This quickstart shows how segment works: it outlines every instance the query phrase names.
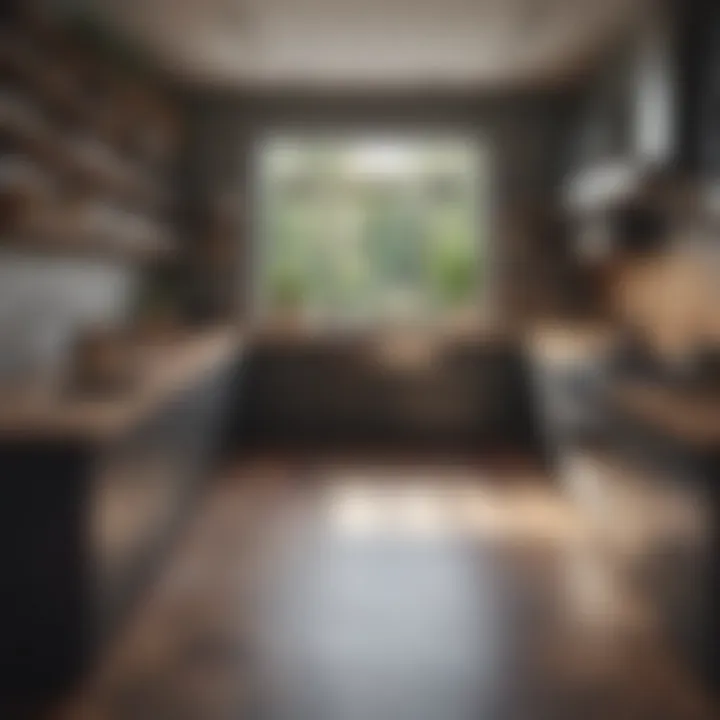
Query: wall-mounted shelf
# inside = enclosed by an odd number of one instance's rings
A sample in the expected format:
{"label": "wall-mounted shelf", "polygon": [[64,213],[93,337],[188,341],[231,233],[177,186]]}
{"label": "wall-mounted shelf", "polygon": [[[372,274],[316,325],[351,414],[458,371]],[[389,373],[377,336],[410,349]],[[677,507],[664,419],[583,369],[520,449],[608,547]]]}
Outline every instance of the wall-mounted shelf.
{"label": "wall-mounted shelf", "polygon": [[110,260],[137,263],[157,263],[172,260],[176,255],[175,249],[168,244],[159,243],[153,244],[133,244],[126,239],[108,235],[102,236],[98,234],[77,234],[44,233],[35,235],[27,234],[0,237],[0,253],[21,256],[36,256],[96,260]]}
{"label": "wall-mounted shelf", "polygon": [[36,159],[52,172],[59,173],[81,185],[119,196],[128,204],[132,204],[143,210],[147,209],[166,210],[169,205],[169,192],[157,181],[139,167],[113,153],[108,145],[96,144],[94,152],[96,158],[92,157],[91,150],[86,151],[70,142],[56,131],[43,119],[19,108],[10,108],[6,99],[0,98],[0,133],[16,146],[19,151]]}
{"label": "wall-mounted shelf", "polygon": [[[0,164],[2,168],[0,245],[15,252],[141,260],[169,259],[175,254],[164,240],[172,209],[172,170],[179,139],[179,119],[169,97],[137,74],[125,72],[110,59],[93,52],[52,22],[38,22],[22,15],[0,32],[0,64],[5,80],[0,97]],[[74,222],[78,209],[103,214],[99,225],[93,217],[85,228]],[[38,229],[36,219],[58,217],[62,222],[45,222]],[[13,164],[33,167],[18,173]],[[1,235],[13,239],[4,243]]]}

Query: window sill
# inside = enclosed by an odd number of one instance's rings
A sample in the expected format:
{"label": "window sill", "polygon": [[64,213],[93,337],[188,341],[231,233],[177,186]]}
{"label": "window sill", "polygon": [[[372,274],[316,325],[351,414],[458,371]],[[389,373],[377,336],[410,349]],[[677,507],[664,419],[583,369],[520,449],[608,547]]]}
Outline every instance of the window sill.
{"label": "window sill", "polygon": [[418,342],[438,344],[461,342],[507,342],[513,333],[509,329],[487,321],[477,320],[470,322],[431,325],[391,324],[360,327],[338,327],[298,322],[291,323],[270,321],[257,326],[252,333],[253,342],[261,344],[337,344]]}

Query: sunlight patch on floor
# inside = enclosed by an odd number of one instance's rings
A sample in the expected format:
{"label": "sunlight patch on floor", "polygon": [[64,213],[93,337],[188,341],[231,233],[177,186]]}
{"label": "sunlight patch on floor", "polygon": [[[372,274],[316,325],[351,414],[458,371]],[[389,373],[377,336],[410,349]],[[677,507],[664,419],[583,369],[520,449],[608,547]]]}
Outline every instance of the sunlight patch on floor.
{"label": "sunlight patch on floor", "polygon": [[448,538],[564,540],[581,530],[580,520],[570,504],[549,489],[519,486],[514,488],[491,487],[471,478],[445,477],[433,480],[414,477],[407,479],[392,478],[379,482],[377,477],[339,476],[323,488],[323,512],[328,525],[338,534],[353,537],[389,536],[427,538]]}

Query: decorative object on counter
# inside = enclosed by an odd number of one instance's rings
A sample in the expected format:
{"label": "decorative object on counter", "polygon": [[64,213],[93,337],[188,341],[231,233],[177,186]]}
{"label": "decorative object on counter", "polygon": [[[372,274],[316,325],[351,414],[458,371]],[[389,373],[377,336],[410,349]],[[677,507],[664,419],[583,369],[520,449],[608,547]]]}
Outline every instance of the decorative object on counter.
{"label": "decorative object on counter", "polygon": [[144,279],[133,313],[134,334],[144,340],[154,341],[165,338],[172,338],[182,324],[181,318],[182,314],[177,298],[182,296],[179,290],[179,274],[171,267],[158,267],[149,272]]}
{"label": "decorative object on counter", "polygon": [[77,338],[72,356],[70,373],[67,391],[74,394],[110,395],[125,393],[132,389],[138,376],[136,359],[132,351],[131,337],[127,329],[95,327],[86,330]]}
{"label": "decorative object on counter", "polygon": [[692,362],[691,357],[704,348],[720,344],[719,324],[717,317],[717,273],[710,269],[706,257],[688,246],[687,242],[678,242],[663,252],[627,260],[616,275],[613,296],[619,321],[632,328],[641,336],[661,364],[666,363],[675,370],[688,369]]}

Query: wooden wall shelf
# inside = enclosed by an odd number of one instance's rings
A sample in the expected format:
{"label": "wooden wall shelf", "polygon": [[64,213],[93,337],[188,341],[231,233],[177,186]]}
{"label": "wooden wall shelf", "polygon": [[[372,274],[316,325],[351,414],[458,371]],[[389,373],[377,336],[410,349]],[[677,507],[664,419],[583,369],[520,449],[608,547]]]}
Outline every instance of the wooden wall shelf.
{"label": "wooden wall shelf", "polygon": [[26,235],[13,235],[11,239],[0,238],[0,253],[21,256],[36,256],[64,258],[113,260],[136,263],[155,263],[171,261],[176,257],[176,251],[169,245],[159,243],[152,245],[133,245],[124,239],[94,234],[75,234],[71,236],[59,234],[55,236],[44,233],[36,236]]}
{"label": "wooden wall shelf", "polygon": [[81,185],[114,194],[127,203],[131,203],[141,209],[167,210],[170,204],[170,193],[161,183],[141,168],[116,155],[108,145],[101,146],[103,157],[95,161],[86,155],[39,117],[22,117],[21,113],[2,106],[7,104],[0,98],[0,133],[21,151],[39,162],[48,170],[57,172]]}
{"label": "wooden wall shelf", "polygon": [[[37,24],[21,17],[0,30],[0,68],[7,80],[0,95],[0,164],[20,161],[31,166],[42,187],[35,188],[25,175],[19,183],[11,170],[4,173],[0,187],[1,235],[17,237],[14,228],[22,228],[35,218],[61,213],[65,204],[71,216],[77,202],[114,207],[146,224],[156,225],[159,236],[168,228],[173,206],[172,174],[179,144],[179,116],[169,96],[143,78],[125,73],[66,34],[60,26]],[[29,241],[21,229],[19,241],[10,243],[13,251],[126,259],[172,258],[173,253],[165,244],[148,239],[144,248],[138,237],[129,243],[123,227],[105,232],[70,231],[49,229],[45,237],[34,228]]]}

